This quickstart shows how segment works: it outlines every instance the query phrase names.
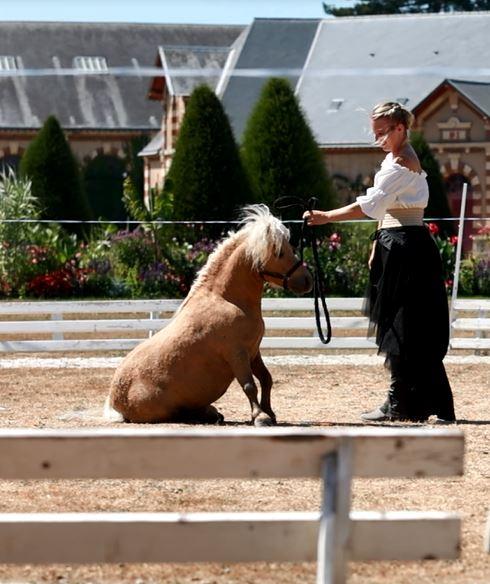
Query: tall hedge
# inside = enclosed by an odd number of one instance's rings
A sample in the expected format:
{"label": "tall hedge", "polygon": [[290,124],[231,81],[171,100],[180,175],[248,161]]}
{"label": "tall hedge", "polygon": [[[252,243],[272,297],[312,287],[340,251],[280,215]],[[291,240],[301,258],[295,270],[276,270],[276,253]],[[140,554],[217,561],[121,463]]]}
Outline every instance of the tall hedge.
{"label": "tall hedge", "polygon": [[[410,141],[418,156],[422,167],[427,174],[427,180],[429,188],[429,201],[424,213],[425,217],[439,218],[446,217],[452,217],[443,178],[441,174],[439,165],[422,133],[418,132],[411,132]],[[442,233],[449,234],[453,233],[454,227],[451,221],[438,222]]]}
{"label": "tall hedge", "polygon": [[250,189],[244,172],[229,121],[219,100],[208,86],[202,85],[194,90],[189,100],[176,144],[175,152],[164,187],[165,193],[173,198],[173,217],[177,220],[228,220],[234,218],[238,207],[251,201]]}
{"label": "tall hedge", "polygon": [[[21,175],[29,178],[32,182],[32,193],[39,201],[42,211],[42,217],[46,219],[61,219],[86,220],[92,218],[89,204],[83,189],[79,167],[57,119],[51,115],[25,151],[21,161],[20,168]],[[80,225],[74,224],[63,225],[68,231],[79,233],[83,231]]]}
{"label": "tall hedge", "polygon": [[319,207],[325,209],[332,208],[336,203],[333,185],[327,172],[322,154],[288,81],[281,78],[272,78],[265,85],[246,126],[242,147],[242,159],[257,201],[272,205],[275,199],[281,196],[295,196],[306,200],[313,195],[319,200]]}

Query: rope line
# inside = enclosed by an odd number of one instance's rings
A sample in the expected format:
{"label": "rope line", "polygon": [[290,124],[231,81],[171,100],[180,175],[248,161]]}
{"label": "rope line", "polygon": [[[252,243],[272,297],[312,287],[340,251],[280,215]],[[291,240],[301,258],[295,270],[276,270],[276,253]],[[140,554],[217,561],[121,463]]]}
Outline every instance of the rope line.
{"label": "rope line", "polygon": [[[119,225],[123,224],[128,225],[139,225],[143,224],[148,225],[214,225],[241,224],[240,220],[147,220],[140,221],[136,220],[80,220],[58,219],[0,219],[0,223],[32,223],[49,224],[53,223],[68,224],[97,224],[101,225],[110,224]],[[424,222],[460,221],[460,218],[439,218],[424,218]],[[341,221],[341,223],[368,223],[377,222],[377,220],[371,219],[359,219],[357,220]],[[490,217],[465,217],[462,221],[490,221]],[[284,220],[283,223],[288,224],[302,224],[303,220],[293,220]]]}
{"label": "rope line", "polygon": [[[463,67],[439,66],[437,67],[388,67],[364,68],[355,67],[323,68],[239,68],[226,71],[226,77],[253,78],[266,78],[272,76],[325,78],[330,77],[364,77],[417,75],[418,76],[434,76],[447,78],[468,77],[490,77],[490,67]],[[214,67],[209,68],[170,68],[123,66],[94,71],[74,68],[23,68],[8,70],[0,70],[0,78],[21,77],[78,77],[97,76],[134,77],[138,78],[147,77],[214,77],[221,76],[226,69]]]}

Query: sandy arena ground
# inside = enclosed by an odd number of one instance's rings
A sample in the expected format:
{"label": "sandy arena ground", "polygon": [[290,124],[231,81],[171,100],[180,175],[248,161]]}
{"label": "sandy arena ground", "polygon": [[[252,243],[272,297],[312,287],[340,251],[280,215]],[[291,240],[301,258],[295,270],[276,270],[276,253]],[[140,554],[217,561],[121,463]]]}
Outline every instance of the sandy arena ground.
{"label": "sandy arena ground", "polygon": [[[465,476],[461,478],[402,480],[356,480],[353,486],[353,510],[440,510],[461,512],[463,519],[463,547],[461,560],[453,561],[351,563],[349,582],[353,584],[488,584],[490,580],[490,555],[483,553],[484,522],[490,507],[490,362],[484,358],[480,362],[448,363],[447,368],[454,391],[459,427],[465,432],[467,444]],[[320,482],[303,480],[223,481],[119,481],[80,480],[76,481],[0,481],[0,512],[107,511],[158,511],[253,510],[298,511],[319,509]],[[384,399],[387,375],[381,364],[368,365],[365,360],[352,358],[344,363],[278,362],[270,366],[274,378],[273,401],[279,424],[315,427],[358,425],[358,413],[377,405]],[[101,410],[113,370],[109,367],[84,369],[26,368],[4,368],[0,359],[0,427],[63,428],[108,426],[101,418]],[[315,564],[274,564],[254,563],[232,565],[210,564],[167,565],[15,566],[0,565],[0,583],[27,583],[92,584],[111,583],[131,584],[156,583],[183,584],[191,583],[210,584],[258,583],[305,584],[315,582]],[[245,425],[249,418],[248,403],[239,386],[234,383],[218,404],[229,427]]]}

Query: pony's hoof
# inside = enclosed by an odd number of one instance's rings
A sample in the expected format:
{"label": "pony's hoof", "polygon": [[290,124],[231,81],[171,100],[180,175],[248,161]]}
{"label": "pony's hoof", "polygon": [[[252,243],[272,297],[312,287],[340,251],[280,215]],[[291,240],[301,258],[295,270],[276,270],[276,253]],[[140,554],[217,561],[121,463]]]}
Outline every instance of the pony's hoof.
{"label": "pony's hoof", "polygon": [[276,423],[275,422],[271,417],[266,414],[262,413],[257,416],[254,421],[254,426],[259,427],[268,427],[272,426]]}

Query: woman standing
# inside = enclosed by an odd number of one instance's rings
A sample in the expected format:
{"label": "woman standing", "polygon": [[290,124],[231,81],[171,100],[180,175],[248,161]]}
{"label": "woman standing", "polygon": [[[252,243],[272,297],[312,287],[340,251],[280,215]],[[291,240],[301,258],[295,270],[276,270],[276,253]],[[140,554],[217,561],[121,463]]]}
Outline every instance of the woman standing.
{"label": "woman standing", "polygon": [[429,231],[423,224],[423,213],[429,197],[426,175],[408,139],[408,132],[413,119],[412,114],[397,102],[388,102],[376,106],[371,114],[371,122],[376,144],[388,153],[374,179],[374,186],[370,188],[351,205],[328,211],[307,211],[304,215],[309,225],[320,225],[325,223],[370,217],[379,221],[369,262],[370,280],[366,308],[379,350],[386,355],[386,365],[391,373],[391,383],[386,402],[374,410],[361,415],[362,420],[374,422],[397,420],[424,421],[432,414],[445,421],[455,421],[452,393],[443,364],[449,341],[449,323],[448,306],[442,272],[442,264],[437,247]]}

